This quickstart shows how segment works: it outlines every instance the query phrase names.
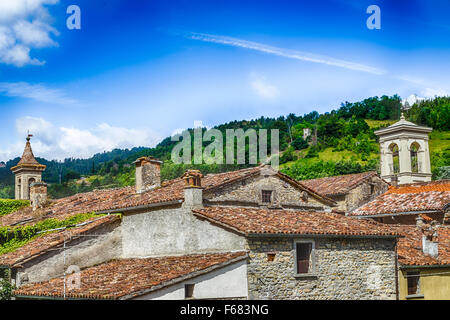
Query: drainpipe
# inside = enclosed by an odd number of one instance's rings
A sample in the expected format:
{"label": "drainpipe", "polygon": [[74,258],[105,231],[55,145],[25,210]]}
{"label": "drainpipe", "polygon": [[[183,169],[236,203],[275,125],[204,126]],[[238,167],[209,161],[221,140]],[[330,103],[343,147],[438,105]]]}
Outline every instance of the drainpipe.
{"label": "drainpipe", "polygon": [[395,242],[395,282],[396,296],[396,300],[399,300],[399,281],[398,272],[399,274],[398,265],[398,239],[396,239]]}

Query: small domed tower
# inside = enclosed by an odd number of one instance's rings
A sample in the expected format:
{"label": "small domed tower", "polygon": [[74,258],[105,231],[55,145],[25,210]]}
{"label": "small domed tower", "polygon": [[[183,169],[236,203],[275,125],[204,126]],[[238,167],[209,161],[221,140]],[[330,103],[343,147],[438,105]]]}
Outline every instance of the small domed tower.
{"label": "small domed tower", "polygon": [[386,128],[376,131],[375,134],[379,136],[380,148],[380,155],[381,177],[389,182],[402,184],[431,181],[431,171],[429,147],[428,142],[429,138],[428,134],[432,131],[432,128],[419,126],[406,120],[402,112],[400,121]]}
{"label": "small domed tower", "polygon": [[37,182],[41,182],[42,178],[42,172],[45,170],[46,166],[38,163],[33,154],[30,142],[31,135],[29,134],[26,139],[26,143],[24,151],[22,157],[17,165],[11,168],[11,170],[15,175],[15,199],[30,200],[30,190],[31,184]]}

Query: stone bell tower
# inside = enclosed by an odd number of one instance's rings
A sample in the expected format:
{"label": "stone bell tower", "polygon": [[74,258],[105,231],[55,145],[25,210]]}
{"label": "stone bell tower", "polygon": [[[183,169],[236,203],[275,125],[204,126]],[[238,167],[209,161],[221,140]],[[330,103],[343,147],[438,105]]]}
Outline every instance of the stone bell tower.
{"label": "stone bell tower", "polygon": [[33,136],[29,134],[26,139],[27,140],[24,151],[22,157],[17,165],[11,168],[11,170],[15,175],[15,199],[30,200],[30,192],[31,184],[41,182],[42,176],[42,172],[45,170],[46,166],[38,163],[34,156],[31,148],[30,139]]}
{"label": "stone bell tower", "polygon": [[402,112],[400,121],[386,128],[376,131],[375,134],[379,136],[380,148],[380,154],[381,178],[394,184],[402,184],[431,181],[431,170],[429,148],[428,142],[429,138],[428,134],[432,131],[432,128],[419,126],[406,120]]}

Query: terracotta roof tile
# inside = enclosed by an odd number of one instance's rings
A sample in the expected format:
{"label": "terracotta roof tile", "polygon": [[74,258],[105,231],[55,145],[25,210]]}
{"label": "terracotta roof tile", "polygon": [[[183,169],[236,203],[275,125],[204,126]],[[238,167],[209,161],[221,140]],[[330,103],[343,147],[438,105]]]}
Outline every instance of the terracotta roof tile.
{"label": "terracotta roof tile", "polygon": [[302,180],[301,183],[321,194],[328,196],[344,195],[364,181],[369,178],[373,176],[377,176],[377,173],[373,171],[369,172],[365,172],[361,173],[344,175],[329,177],[307,180]]}
{"label": "terracotta roof tile", "polygon": [[430,182],[406,185],[396,188],[392,187],[385,193],[364,205],[358,208],[349,214],[353,216],[368,216],[384,214],[393,214],[405,212],[436,211],[442,211],[446,205],[450,204],[450,180],[442,180]]}
{"label": "terracotta roof tile", "polygon": [[[65,230],[54,232],[44,235],[33,240],[12,252],[0,255],[0,265],[15,266],[28,260],[39,256],[51,249],[60,245],[64,242]],[[120,219],[119,215],[109,215],[111,216],[94,217],[86,221],[78,227],[69,229],[71,234],[75,239],[77,235],[84,234],[95,230],[100,227],[111,223]]]}
{"label": "terracotta roof tile", "polygon": [[441,226],[437,229],[438,237],[437,235],[438,247],[438,257],[434,258],[430,256],[425,255],[422,250],[422,232],[415,227],[417,226],[403,225],[391,225],[392,229],[404,235],[404,237],[399,239],[398,248],[398,255],[399,263],[403,265],[413,266],[415,265],[419,266],[434,265],[450,265],[450,228],[447,226]]}
{"label": "terracotta roof tile", "polygon": [[[218,267],[246,258],[246,252],[236,252],[232,253],[198,254],[182,256],[138,259],[118,259],[82,270],[80,275],[81,281],[80,288],[66,291],[66,298],[116,299],[139,295],[156,286],[164,286],[182,277],[188,277],[202,271],[208,271],[208,268]],[[63,278],[56,278],[45,282],[30,284],[19,288],[13,294],[28,296],[62,297],[64,284]]]}
{"label": "terracotta roof tile", "polygon": [[[112,189],[97,190],[90,192],[77,194],[72,196],[56,200],[50,207],[46,208],[47,213],[46,218],[53,217],[59,219],[64,219],[74,214],[92,212],[109,211],[171,201],[184,199],[184,190],[185,182],[181,177],[173,180],[163,182],[161,187],[139,194],[135,192],[135,187],[128,187]],[[206,191],[225,184],[259,173],[260,168],[257,167],[229,172],[208,175],[203,178],[202,185]],[[2,226],[15,224],[33,218],[33,214],[29,208],[25,208],[16,212],[0,217],[0,225]]]}
{"label": "terracotta roof tile", "polygon": [[252,234],[283,234],[328,235],[360,235],[369,236],[373,235],[382,236],[394,236],[398,235],[389,226],[373,221],[356,219],[340,215],[335,213],[306,211],[276,210],[245,208],[218,207],[211,207],[207,208],[194,210],[194,214],[210,221],[237,231],[247,235]]}

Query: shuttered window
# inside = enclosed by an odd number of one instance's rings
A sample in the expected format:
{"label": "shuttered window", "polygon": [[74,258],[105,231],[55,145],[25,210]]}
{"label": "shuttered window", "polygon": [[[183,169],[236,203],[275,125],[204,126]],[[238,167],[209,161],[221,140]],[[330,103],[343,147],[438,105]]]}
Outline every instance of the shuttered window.
{"label": "shuttered window", "polygon": [[296,243],[296,248],[297,274],[304,274],[313,272],[312,267],[312,261],[311,256],[313,247],[313,243]]}

